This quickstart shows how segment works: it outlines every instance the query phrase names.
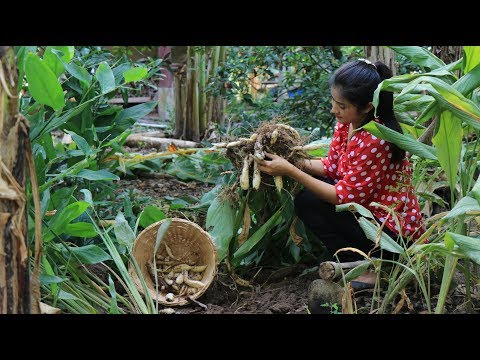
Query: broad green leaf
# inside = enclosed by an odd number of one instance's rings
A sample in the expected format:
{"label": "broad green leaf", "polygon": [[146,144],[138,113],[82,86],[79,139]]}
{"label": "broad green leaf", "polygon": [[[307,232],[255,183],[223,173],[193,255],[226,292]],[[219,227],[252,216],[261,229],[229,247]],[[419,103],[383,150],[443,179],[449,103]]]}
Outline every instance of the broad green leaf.
{"label": "broad green leaf", "polygon": [[407,151],[420,157],[433,160],[437,160],[435,148],[432,147],[419,142],[411,137],[397,132],[381,124],[372,121],[362,127],[375,136],[386,140],[390,142],[395,144],[401,148]]}
{"label": "broad green leaf", "polygon": [[152,101],[146,103],[140,104],[123,110],[118,113],[114,120],[115,123],[120,124],[124,121],[130,119],[137,120],[149,114],[157,104],[157,101]]}
{"label": "broad green leaf", "polygon": [[[68,247],[68,251],[72,252],[77,260],[84,264],[95,264],[112,259],[111,256],[102,249],[96,245],[87,245],[80,247]],[[63,249],[62,252],[67,252],[67,250]]]}
{"label": "broad green leaf", "polygon": [[135,67],[129,69],[122,73],[125,80],[125,83],[129,83],[129,82],[142,80],[147,74],[147,68],[143,67]]}
{"label": "broad green leaf", "polygon": [[91,85],[92,77],[85,68],[79,66],[74,63],[71,63],[66,65],[66,70],[75,78],[84,83],[87,87]]}
{"label": "broad green leaf", "polygon": [[463,96],[463,95],[452,87],[444,83],[435,81],[430,82],[436,91],[432,91],[431,93],[444,109],[451,111],[454,115],[468,124],[477,129],[480,129],[480,109],[477,104]]}
{"label": "broad green leaf", "polygon": [[444,62],[429,51],[419,46],[388,46],[398,53],[402,54],[408,59],[419,66],[433,70],[445,66]]}
{"label": "broad green leaf", "polygon": [[454,117],[452,113],[448,111],[443,111],[440,118],[440,122],[438,131],[432,139],[432,142],[435,146],[438,160],[442,168],[445,172],[451,189],[455,188],[456,184],[457,174],[462,145],[463,130],[461,122],[458,118]]}
{"label": "broad green leaf", "polygon": [[434,101],[429,105],[428,105],[418,117],[416,122],[419,124],[422,124],[431,119],[439,110],[439,104],[435,101]]}
{"label": "broad green leaf", "polygon": [[347,211],[355,211],[359,213],[362,216],[372,219],[374,219],[374,217],[370,210],[359,204],[357,203],[351,202],[349,203],[342,204],[340,205],[336,205],[336,212]]}
{"label": "broad green leaf", "polygon": [[72,198],[73,192],[77,189],[74,187],[64,187],[54,191],[51,195],[51,203],[49,209],[50,210],[55,210],[59,211],[69,205],[70,201]]}
{"label": "broad green leaf", "polygon": [[215,199],[222,189],[220,185],[218,185],[203,195],[200,200],[200,204],[210,203]]}
{"label": "broad green leaf", "polygon": [[25,66],[26,55],[30,52],[34,54],[36,53],[37,46],[20,46],[18,51],[16,55],[17,59],[17,66],[19,74],[18,79],[19,79],[17,87],[17,92],[21,92],[20,91],[24,84]]}
{"label": "broad green leaf", "polygon": [[206,225],[207,230],[214,239],[215,241],[218,252],[218,263],[220,263],[226,256],[230,242],[234,234],[235,219],[236,215],[233,204],[230,201],[216,197],[212,202],[207,212]]}
{"label": "broad green leaf", "polygon": [[420,94],[430,89],[427,86],[421,83],[425,81],[424,78],[440,78],[453,84],[457,79],[449,71],[443,70],[436,70],[428,73],[420,73],[400,75],[382,81],[374,92],[373,103],[376,112],[378,105],[380,91],[390,91],[395,93],[399,93],[400,99],[404,94],[414,92]]}
{"label": "broad green leaf", "polygon": [[66,278],[59,277],[54,275],[42,274],[40,274],[40,282],[42,285],[55,284],[60,283],[67,280]]}
{"label": "broad green leaf", "polygon": [[120,179],[117,175],[113,174],[108,171],[104,169],[93,171],[95,170],[85,169],[81,169],[76,175],[77,177],[84,178],[88,180],[96,181],[101,180],[118,180]]}
{"label": "broad green leaf", "polygon": [[[69,63],[72,59],[74,55],[74,46],[48,46],[44,53],[43,60],[46,65],[50,68],[57,78],[65,71],[65,67],[61,60],[63,60],[64,63]],[[55,51],[59,51],[62,53],[60,61],[55,52]]]}
{"label": "broad green leaf", "polygon": [[419,128],[415,126],[412,126],[402,123],[400,124],[405,134],[407,132],[413,135],[414,138],[417,139],[424,133],[425,129]]}
{"label": "broad green leaf", "polygon": [[84,138],[76,134],[75,132],[67,130],[63,130],[70,135],[71,135],[72,139],[80,150],[81,150],[83,154],[87,155],[87,156],[92,153],[92,148],[91,150],[90,146]]}
{"label": "broad green leaf", "polygon": [[188,157],[177,157],[174,161],[167,165],[166,170],[167,174],[175,176],[182,180],[193,179],[197,179],[200,174],[201,175],[195,165],[194,161]]}
{"label": "broad green leaf", "polygon": [[126,220],[122,212],[119,212],[115,219],[114,230],[116,238],[118,243],[123,245],[128,248],[132,245],[136,238],[136,237],[133,231]]}
{"label": "broad green leaf", "polygon": [[480,64],[478,64],[466,74],[458,79],[452,86],[454,88],[458,91],[464,96],[468,97],[471,92],[480,86]]}
{"label": "broad green leaf", "polygon": [[40,140],[40,143],[43,147],[45,151],[47,158],[48,162],[56,158],[56,154],[55,149],[53,143],[52,135],[48,133],[45,133]]}
{"label": "broad green leaf", "polygon": [[103,94],[105,94],[115,89],[116,86],[114,76],[110,67],[106,62],[102,62],[98,67],[95,76],[98,81],[99,81],[102,95]]}
{"label": "broad green leaf", "polygon": [[47,209],[48,205],[50,202],[50,190],[49,188],[43,192],[40,206],[41,208],[41,212],[42,218],[43,218]]}
{"label": "broad green leaf", "polygon": [[150,205],[149,205],[144,208],[139,217],[139,224],[144,228],[145,228],[152,224],[161,220],[165,219],[166,217],[165,213],[157,207]]}
{"label": "broad green leaf", "polygon": [[234,254],[234,260],[242,257],[249,253],[256,244],[270,231],[277,225],[281,222],[282,217],[281,216],[281,212],[282,208],[281,208],[274,214],[273,214],[271,218],[267,221],[253,234],[242,244]]}
{"label": "broad green leaf", "polygon": [[478,177],[475,184],[474,185],[469,195],[473,197],[480,203],[480,177]]}
{"label": "broad green leaf", "polygon": [[113,68],[112,70],[114,77],[115,81],[115,85],[118,86],[122,81],[123,77],[123,73],[131,67],[130,64],[126,63],[123,63]]}
{"label": "broad green leaf", "polygon": [[[46,182],[46,178],[47,166],[43,156],[43,152],[39,152],[35,154],[34,159],[34,163],[35,169],[37,176],[37,183],[40,187],[42,185]],[[33,146],[38,145],[43,149],[40,144],[36,144]]]}
{"label": "broad green leaf", "polygon": [[85,222],[77,222],[75,223],[71,223],[66,225],[64,230],[64,234],[65,233],[69,235],[84,238],[92,238],[97,236],[98,234],[93,224]]}
{"label": "broad green leaf", "polygon": [[454,208],[450,210],[448,214],[441,219],[443,220],[450,219],[454,219],[459,216],[466,215],[470,212],[480,212],[480,206],[478,201],[474,198],[469,196],[465,196],[458,201]]}
{"label": "broad green leaf", "polygon": [[34,142],[37,138],[42,136],[43,134],[48,133],[53,130],[57,128],[77,115],[81,113],[90,102],[92,102],[101,96],[101,95],[98,96],[78,105],[75,107],[66,111],[62,116],[56,116],[54,113],[49,120],[44,123],[40,123],[35,126],[31,129],[30,136],[31,141]]}
{"label": "broad green leaf", "polygon": [[52,240],[55,236],[63,233],[67,225],[73,220],[80,216],[90,205],[83,201],[78,201],[71,204],[56,213],[48,223],[48,226],[44,227],[42,237],[45,242]]}
{"label": "broad green leaf", "polygon": [[418,112],[423,111],[434,101],[434,98],[430,96],[422,94],[410,94],[406,93],[408,94],[404,94],[402,100],[398,97],[396,98],[396,102],[395,106],[397,111],[401,112],[414,111]]}
{"label": "broad green leaf", "polygon": [[[382,231],[380,238],[380,247],[385,250],[395,253],[403,253],[404,249],[395,241],[384,232]],[[368,220],[364,216],[358,219],[359,223],[367,238],[375,243],[377,240],[377,234],[379,227],[373,224]]]}
{"label": "broad green leaf", "polygon": [[464,66],[463,73],[466,74],[475,67],[480,64],[480,46],[465,46],[463,47],[464,55]]}
{"label": "broad green leaf", "polygon": [[476,263],[480,265],[480,238],[476,238],[462,235],[450,232],[446,232],[445,238],[454,241],[458,246],[463,253],[470,259]]}
{"label": "broad green leaf", "polygon": [[27,56],[25,63],[25,74],[27,78],[29,91],[34,99],[38,102],[51,107],[55,110],[61,109],[65,104],[63,90],[57,78],[47,65],[43,63],[41,59],[34,54],[30,53]]}
{"label": "broad green leaf", "polygon": [[[82,113],[81,116],[81,126],[80,133],[84,135],[87,131],[87,135],[89,129],[93,129],[93,131],[97,131],[95,126],[93,126],[94,120],[94,113],[92,109],[92,104],[89,104]],[[89,139],[90,141],[91,143],[91,139]]]}

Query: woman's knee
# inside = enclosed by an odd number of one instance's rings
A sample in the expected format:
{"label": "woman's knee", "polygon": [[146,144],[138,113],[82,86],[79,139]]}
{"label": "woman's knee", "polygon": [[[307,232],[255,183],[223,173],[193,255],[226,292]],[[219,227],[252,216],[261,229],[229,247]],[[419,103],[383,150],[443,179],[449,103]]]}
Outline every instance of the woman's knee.
{"label": "woman's knee", "polygon": [[324,210],[327,208],[334,209],[334,206],[319,198],[312,191],[305,189],[298,193],[294,200],[295,211],[310,209],[315,211]]}
{"label": "woman's knee", "polygon": [[322,222],[319,218],[328,217],[328,212],[335,212],[335,207],[321,199],[311,192],[307,190],[303,190],[295,197],[294,202],[295,212],[297,216],[305,222],[305,221],[310,225],[311,222],[316,223],[317,221]]}

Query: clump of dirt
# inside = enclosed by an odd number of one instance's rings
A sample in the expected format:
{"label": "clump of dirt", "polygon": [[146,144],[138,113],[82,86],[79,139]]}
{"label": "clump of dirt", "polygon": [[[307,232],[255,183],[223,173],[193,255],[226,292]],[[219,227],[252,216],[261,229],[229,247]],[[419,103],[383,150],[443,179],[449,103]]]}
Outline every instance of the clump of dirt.
{"label": "clump of dirt", "polygon": [[262,123],[260,127],[253,133],[249,139],[244,138],[240,138],[237,145],[233,146],[227,146],[226,155],[238,170],[242,170],[245,158],[251,155],[264,159],[266,152],[276,154],[283,157],[288,160],[294,162],[300,158],[304,158],[305,154],[293,148],[300,147],[304,142],[300,137],[297,131],[288,125],[273,120],[271,121]]}
{"label": "clump of dirt", "polygon": [[212,314],[307,314],[307,292],[309,283],[318,276],[316,272],[309,271],[309,265],[300,264],[281,268],[261,268],[251,269],[258,275],[249,280],[251,287],[239,286],[229,274],[222,264],[215,279],[205,293],[198,299],[198,303],[194,303],[180,307],[173,308],[177,314],[189,314],[193,313]]}

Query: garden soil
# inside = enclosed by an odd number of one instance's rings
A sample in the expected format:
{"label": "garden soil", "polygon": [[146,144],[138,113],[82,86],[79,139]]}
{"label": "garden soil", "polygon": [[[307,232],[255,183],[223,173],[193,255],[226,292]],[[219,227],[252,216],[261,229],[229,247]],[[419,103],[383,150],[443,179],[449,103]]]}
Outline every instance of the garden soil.
{"label": "garden soil", "polygon": [[[247,273],[237,274],[250,283],[250,286],[239,286],[222,262],[219,266],[217,275],[208,289],[195,303],[173,308],[176,314],[309,314],[307,305],[308,287],[311,282],[318,278],[318,263],[298,264],[281,268],[265,267],[252,268]],[[133,180],[120,180],[120,187],[123,191],[125,188],[135,189],[144,195],[160,201],[166,196],[178,197],[188,195],[199,198],[213,187],[213,185],[192,181],[181,181],[173,177],[165,176],[158,176],[154,178],[141,178]],[[480,284],[472,287],[472,308],[467,308],[465,298],[465,288],[462,275],[457,273],[454,277],[455,282],[451,289],[446,304],[446,313],[480,313]],[[421,314],[426,312],[427,307],[418,287],[412,285],[406,289],[405,296],[403,302],[395,312],[401,314]],[[373,294],[371,290],[364,291],[353,294],[356,313],[363,314],[376,313],[376,304],[372,305]],[[200,216],[179,210],[166,214],[170,217],[179,217],[194,221],[204,228],[206,215]],[[433,284],[431,304],[433,310],[440,285]],[[334,314],[341,312],[341,306],[331,304],[330,312]],[[395,308],[402,301],[399,295],[389,311],[393,312]]]}

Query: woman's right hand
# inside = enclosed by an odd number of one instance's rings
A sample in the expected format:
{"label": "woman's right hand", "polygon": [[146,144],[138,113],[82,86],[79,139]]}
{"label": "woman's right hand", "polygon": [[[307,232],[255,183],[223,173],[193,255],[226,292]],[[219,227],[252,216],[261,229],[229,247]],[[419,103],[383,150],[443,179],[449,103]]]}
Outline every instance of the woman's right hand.
{"label": "woman's right hand", "polygon": [[275,154],[265,153],[265,157],[272,160],[262,160],[254,159],[258,162],[260,171],[261,171],[273,176],[282,176],[286,175],[288,176],[295,170],[295,166],[289,162],[285,159]]}

